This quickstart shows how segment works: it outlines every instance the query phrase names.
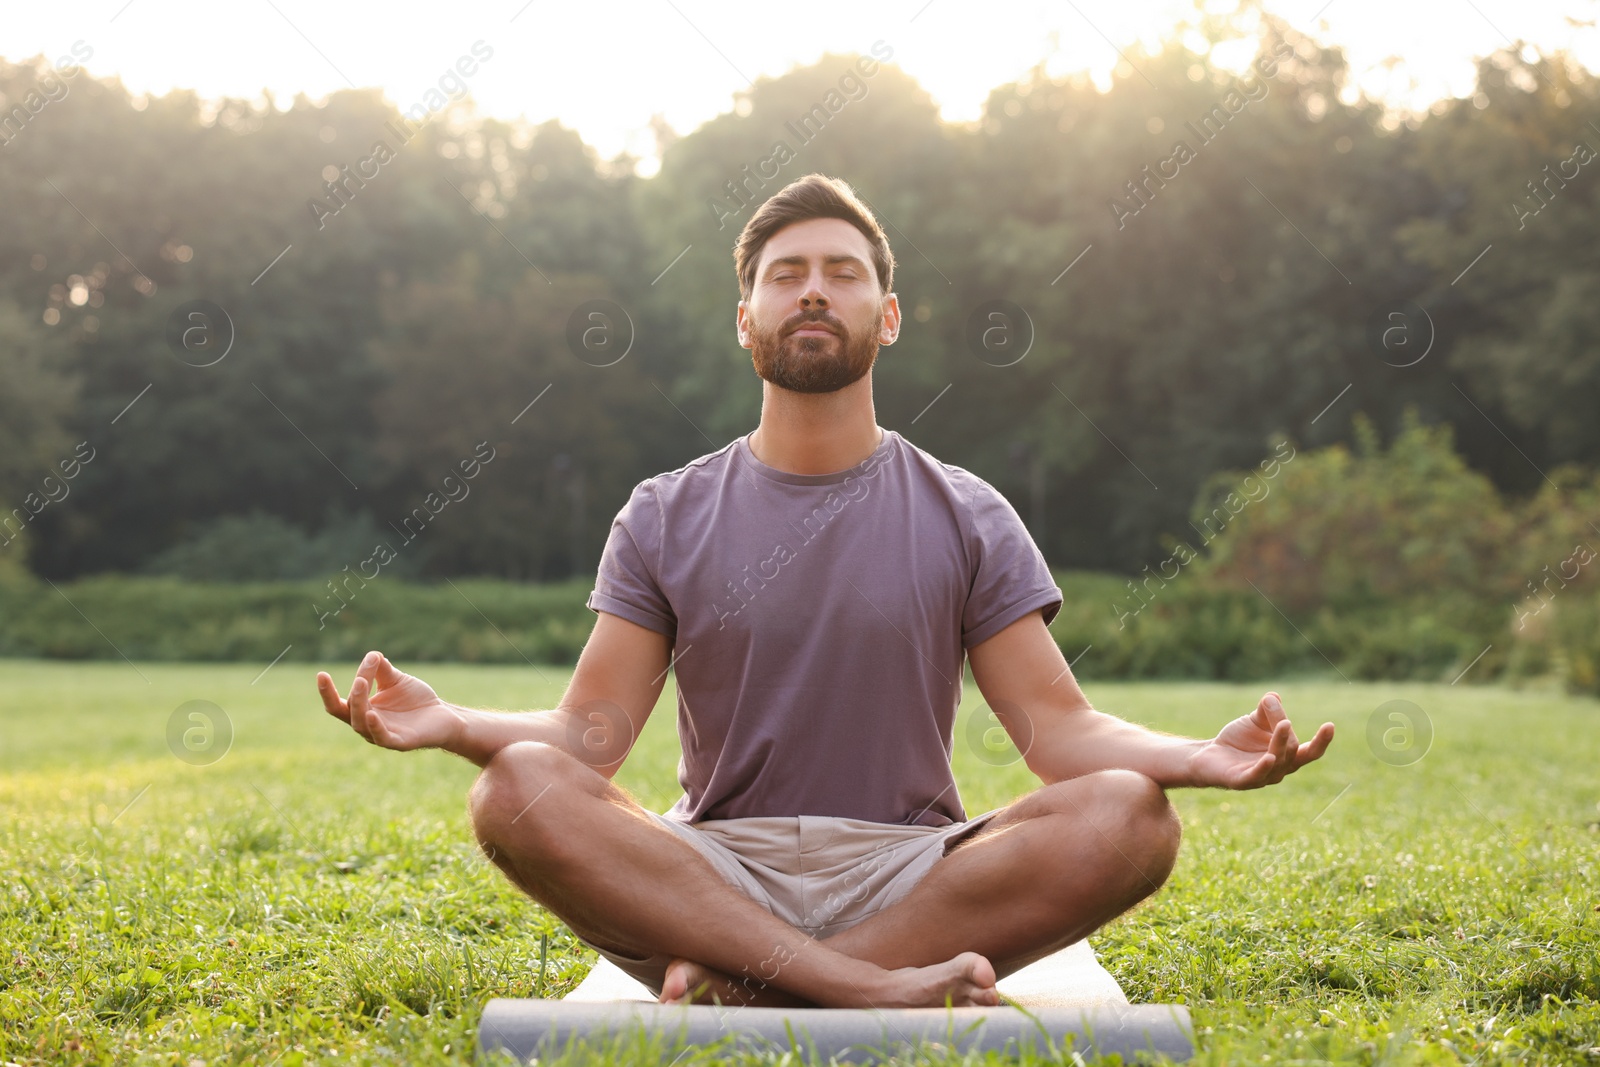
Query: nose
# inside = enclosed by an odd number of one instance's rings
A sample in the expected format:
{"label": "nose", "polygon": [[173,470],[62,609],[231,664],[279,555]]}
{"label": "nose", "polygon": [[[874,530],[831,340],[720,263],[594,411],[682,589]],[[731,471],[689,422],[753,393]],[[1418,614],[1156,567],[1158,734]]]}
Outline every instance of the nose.
{"label": "nose", "polygon": [[814,283],[799,299],[800,306],[807,310],[819,310],[827,308],[829,304],[828,298]]}

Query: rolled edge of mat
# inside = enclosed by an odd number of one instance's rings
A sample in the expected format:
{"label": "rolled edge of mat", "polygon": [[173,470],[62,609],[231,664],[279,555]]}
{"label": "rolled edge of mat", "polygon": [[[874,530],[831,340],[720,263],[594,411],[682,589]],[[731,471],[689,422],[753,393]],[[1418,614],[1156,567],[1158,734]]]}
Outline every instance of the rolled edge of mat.
{"label": "rolled edge of mat", "polygon": [[1072,1050],[1086,1056],[1160,1054],[1182,1062],[1193,1056],[1192,1023],[1184,1005],[1141,1005],[1027,1009],[1012,1007],[939,1009],[794,1009],[655,1004],[635,1001],[579,1002],[495,998],[487,1003],[480,1021],[478,1050],[480,1057],[504,1050],[522,1063],[554,1056],[575,1043],[658,1043],[666,1051],[721,1042],[744,1049],[800,1050],[802,1056],[871,1062],[900,1047],[934,1044],[960,1052],[1016,1052],[1029,1045],[1039,1052]]}

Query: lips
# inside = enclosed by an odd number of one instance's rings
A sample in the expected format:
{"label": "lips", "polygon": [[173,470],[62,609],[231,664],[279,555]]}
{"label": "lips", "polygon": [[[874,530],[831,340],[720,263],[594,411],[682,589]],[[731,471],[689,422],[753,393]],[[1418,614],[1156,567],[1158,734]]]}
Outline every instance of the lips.
{"label": "lips", "polygon": [[835,331],[828,327],[820,323],[804,323],[792,329],[789,333],[800,335],[817,335],[821,334],[834,335]]}

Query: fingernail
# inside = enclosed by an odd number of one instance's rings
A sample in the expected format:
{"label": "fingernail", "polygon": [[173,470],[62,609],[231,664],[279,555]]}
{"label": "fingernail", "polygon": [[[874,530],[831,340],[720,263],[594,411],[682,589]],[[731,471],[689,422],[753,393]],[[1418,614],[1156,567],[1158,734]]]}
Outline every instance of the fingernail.
{"label": "fingernail", "polygon": [[1274,710],[1281,710],[1281,701],[1276,695],[1270,695],[1266,698],[1268,707]]}

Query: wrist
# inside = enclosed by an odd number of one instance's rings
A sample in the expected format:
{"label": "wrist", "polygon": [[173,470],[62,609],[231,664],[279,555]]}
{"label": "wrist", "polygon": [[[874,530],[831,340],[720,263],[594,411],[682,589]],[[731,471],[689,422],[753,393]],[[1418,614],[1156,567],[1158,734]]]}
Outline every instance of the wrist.
{"label": "wrist", "polygon": [[1170,774],[1170,780],[1160,783],[1166,786],[1182,788],[1192,788],[1201,787],[1207,784],[1200,779],[1196,766],[1203,750],[1210,742],[1206,740],[1185,738],[1173,746]]}
{"label": "wrist", "polygon": [[436,747],[471,759],[470,742],[472,710],[441,700],[440,704],[445,713],[446,725],[442,739]]}

